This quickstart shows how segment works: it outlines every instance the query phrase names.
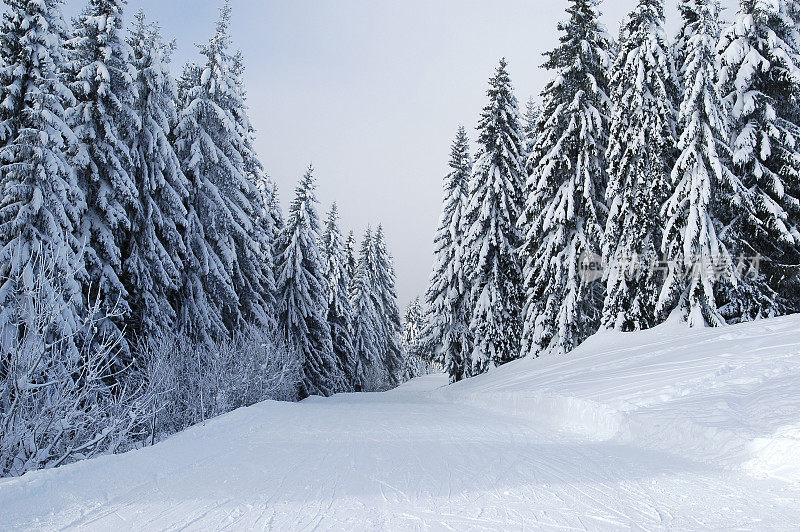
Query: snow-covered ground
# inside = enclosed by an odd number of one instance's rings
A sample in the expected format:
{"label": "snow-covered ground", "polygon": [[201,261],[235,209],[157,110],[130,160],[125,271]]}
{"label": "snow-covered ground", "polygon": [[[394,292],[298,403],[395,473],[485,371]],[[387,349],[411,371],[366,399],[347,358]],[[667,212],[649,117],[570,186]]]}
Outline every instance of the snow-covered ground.
{"label": "snow-covered ground", "polygon": [[800,525],[800,317],[789,317],[715,330],[689,331],[669,325],[640,334],[599,334],[569,356],[520,361],[446,389],[443,376],[423,377],[389,393],[341,395],[330,399],[310,399],[298,404],[265,403],[218,418],[149,448],[119,456],[110,456],[0,482],[0,529],[215,529],[334,530],[705,529],[797,529]]}

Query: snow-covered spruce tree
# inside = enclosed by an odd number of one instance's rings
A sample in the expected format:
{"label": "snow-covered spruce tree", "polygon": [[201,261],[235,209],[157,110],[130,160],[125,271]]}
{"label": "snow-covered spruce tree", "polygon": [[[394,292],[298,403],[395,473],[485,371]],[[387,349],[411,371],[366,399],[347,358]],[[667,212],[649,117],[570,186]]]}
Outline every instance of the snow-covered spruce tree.
{"label": "snow-covered spruce tree", "polygon": [[294,349],[301,361],[304,376],[299,396],[321,395],[327,396],[347,389],[345,378],[333,349],[330,327],[326,318],[328,309],[327,286],[318,244],[320,237],[319,221],[315,205],[316,201],[313,171],[310,166],[296,188],[296,194],[290,206],[285,227],[278,244],[278,254],[276,258],[278,319],[279,327],[290,346]]}
{"label": "snow-covered spruce tree", "polygon": [[468,204],[464,213],[464,267],[470,276],[471,292],[470,298],[471,316],[470,328],[473,338],[471,374],[476,375],[517,358],[520,354],[521,312],[523,301],[522,275],[518,252],[522,239],[517,225],[523,205],[524,181],[523,141],[517,100],[513,93],[505,59],[503,59],[491,80],[488,92],[489,102],[482,113],[478,129],[479,148],[469,185]]}
{"label": "snow-covered spruce tree", "polygon": [[199,50],[207,61],[201,71],[191,67],[185,70],[182,85],[185,99],[176,130],[176,149],[189,183],[189,195],[186,237],[188,255],[180,301],[179,324],[193,338],[217,338],[233,332],[245,325],[263,325],[268,323],[269,308],[265,299],[269,291],[269,281],[264,279],[264,254],[257,234],[260,194],[248,171],[246,155],[250,151],[247,138],[249,131],[240,124],[244,106],[236,72],[236,63],[229,50],[230,6],[226,3],[222,9],[215,36]]}
{"label": "snow-covered spruce tree", "polygon": [[326,220],[321,246],[324,274],[327,284],[327,320],[330,328],[333,351],[337,358],[341,369],[345,376],[348,390],[352,390],[355,379],[355,371],[357,363],[352,336],[352,309],[349,298],[349,290],[352,280],[347,270],[345,245],[338,224],[339,217],[337,206],[334,202]]}
{"label": "snow-covered spruce tree", "polygon": [[674,311],[691,326],[720,325],[725,322],[716,308],[715,293],[719,287],[736,285],[734,266],[727,249],[719,235],[727,218],[738,209],[737,205],[747,193],[730,170],[731,155],[727,137],[727,112],[717,87],[719,58],[715,48],[718,41],[718,2],[714,0],[682,0],[680,7],[684,22],[681,34],[685,46],[682,50],[683,69],[679,77],[685,81],[678,123],[680,138],[678,146],[680,153],[672,172],[673,193],[662,210],[665,222],[662,249],[667,265],[666,277],[658,302],[657,313],[662,319]]}
{"label": "snow-covered spruce tree", "polygon": [[261,194],[260,213],[257,219],[258,234],[262,239],[262,251],[265,263],[264,268],[264,286],[268,293],[265,296],[265,302],[272,307],[271,318],[276,319],[277,304],[275,297],[276,288],[275,283],[275,258],[277,253],[276,249],[284,224],[283,215],[278,197],[277,185],[263,172],[257,179],[257,187]]}
{"label": "snow-covered spruce tree", "polygon": [[72,59],[67,75],[77,102],[68,112],[68,120],[79,140],[80,149],[74,161],[78,182],[86,198],[87,210],[83,216],[78,235],[84,245],[85,264],[88,276],[83,288],[84,298],[102,300],[107,310],[114,306],[122,317],[99,319],[100,337],[120,339],[123,358],[130,350],[123,336],[123,321],[130,313],[129,295],[121,279],[124,246],[130,236],[132,215],[138,208],[138,193],[132,167],[131,149],[134,138],[141,127],[140,118],[133,107],[136,96],[136,71],[133,61],[133,52],[124,35],[123,14],[125,0],[91,0],[76,22],[75,36],[69,43]]}
{"label": "snow-covered spruce tree", "polygon": [[276,314],[277,306],[275,296],[276,292],[275,273],[275,249],[281,232],[282,216],[276,195],[276,186],[263,170],[259,161],[258,169],[251,174],[251,178],[259,194],[254,204],[256,211],[254,227],[254,238],[258,241],[259,247],[255,252],[261,267],[260,281],[262,293],[261,297],[263,313],[258,325],[273,330],[277,324],[277,318]]}
{"label": "snow-covered spruce tree", "polygon": [[530,97],[526,105],[526,110],[523,119],[523,130],[525,141],[526,152],[531,155],[536,140],[539,123],[542,117],[542,106],[532,97]]}
{"label": "snow-covered spruce tree", "polygon": [[353,311],[353,320],[352,325],[353,343],[356,355],[356,367],[353,384],[356,391],[382,391],[380,350],[381,346],[382,323],[381,310],[375,295],[373,277],[373,255],[372,232],[368,227],[361,244],[356,271],[351,288],[351,303]]}
{"label": "snow-covered spruce tree", "polygon": [[470,330],[469,279],[471,274],[464,266],[464,238],[463,215],[467,202],[467,189],[472,169],[472,162],[466,130],[461,126],[453,143],[449,163],[450,171],[445,178],[444,189],[443,209],[434,241],[434,266],[426,296],[426,305],[430,311],[426,329],[426,335],[453,382],[459,381],[470,376],[472,346]]}
{"label": "snow-covered spruce tree", "polygon": [[[43,283],[41,289],[48,291],[47,298],[58,303],[59,319],[52,321],[48,335],[67,342],[66,351],[69,356],[77,356],[75,337],[82,312],[81,287],[77,278],[83,271],[79,242],[73,237],[86,204],[68,159],[78,141],[65,119],[65,108],[74,102],[72,93],[59,79],[59,71],[64,62],[62,35],[66,32],[58,0],[17,0],[9,1],[0,30],[0,234],[0,351],[10,348],[24,332],[17,326],[26,322],[29,309],[25,308],[24,295],[44,273],[38,270],[42,261],[33,260],[38,255],[53,268],[58,284]],[[6,371],[0,361],[0,374]]]}
{"label": "snow-covered spruce tree", "polygon": [[358,261],[355,250],[356,246],[356,241],[353,230],[350,230],[345,243],[345,264],[348,276],[351,281],[351,287],[357,271]]}
{"label": "snow-covered spruce tree", "polygon": [[373,290],[377,302],[376,307],[380,309],[379,349],[383,376],[382,381],[385,388],[392,388],[399,384],[405,364],[405,356],[402,346],[402,323],[397,300],[393,260],[387,249],[382,226],[380,224],[372,237],[373,255]]}
{"label": "snow-covered spruce tree", "polygon": [[409,304],[403,317],[403,341],[408,351],[412,351],[414,347],[420,339],[423,327],[424,315],[419,297],[415,297]]}
{"label": "snow-covered spruce tree", "polygon": [[748,257],[763,256],[758,275],[747,275],[737,287],[723,294],[721,307],[724,317],[734,322],[796,310],[800,256],[798,224],[800,220],[800,157],[797,144],[800,133],[796,124],[791,122],[800,89],[797,52],[800,41],[797,25],[793,21],[790,3],[785,0],[741,0],[739,12],[734,23],[723,32],[718,49],[722,56],[720,79],[721,93],[730,110],[730,124],[734,171],[748,190],[753,209],[740,209],[723,237],[734,255]]}
{"label": "snow-covered spruce tree", "polygon": [[186,211],[184,205],[188,197],[187,182],[169,138],[177,120],[176,100],[177,90],[168,68],[168,62],[172,47],[164,44],[158,24],[147,24],[143,10],[136,14],[136,23],[128,40],[132,49],[136,71],[135,86],[137,97],[133,106],[142,127],[134,135],[131,152],[132,166],[131,172],[139,198],[131,213],[129,239],[123,243],[123,259],[122,280],[128,294],[131,312],[127,320],[131,332],[143,338],[159,335],[171,329],[176,317],[174,302],[180,286],[185,256],[185,244],[183,240],[186,224]]}
{"label": "snow-covered spruce tree", "polygon": [[402,334],[403,348],[406,355],[404,375],[402,380],[409,380],[421,375],[427,374],[429,370],[421,349],[424,344],[423,339],[423,334],[425,323],[425,313],[420,302],[420,298],[416,297],[409,304],[403,316],[403,330]]}
{"label": "snow-covered spruce tree", "polygon": [[609,181],[606,198],[610,206],[603,247],[607,293],[601,322],[605,328],[627,331],[649,328],[656,324],[656,308],[661,282],[658,264],[663,228],[660,211],[669,194],[669,179],[676,153],[675,112],[673,102],[677,93],[671,55],[665,38],[663,0],[639,0],[638,4],[629,15],[623,27],[619,53],[612,68],[612,111],[609,146],[607,153]]}
{"label": "snow-covered spruce tree", "polygon": [[537,355],[546,351],[562,354],[572,350],[599,327],[602,300],[600,283],[587,277],[582,268],[588,257],[599,256],[607,212],[605,207],[606,167],[605,152],[607,148],[609,104],[607,74],[610,63],[608,38],[600,25],[594,0],[571,0],[567,11],[571,19],[558,25],[561,32],[560,45],[548,54],[544,68],[555,71],[555,76],[542,93],[544,103],[543,120],[529,161],[528,202],[519,226],[527,228],[524,252],[524,275],[527,292],[522,348],[522,355]]}

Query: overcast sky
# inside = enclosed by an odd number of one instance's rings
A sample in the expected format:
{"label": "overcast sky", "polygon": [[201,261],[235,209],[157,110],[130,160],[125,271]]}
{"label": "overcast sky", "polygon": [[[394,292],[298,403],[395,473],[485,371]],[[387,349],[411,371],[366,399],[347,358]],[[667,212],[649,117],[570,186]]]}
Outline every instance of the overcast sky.
{"label": "overcast sky", "polygon": [[[566,0],[233,0],[233,44],[244,52],[250,117],[257,130],[256,148],[268,172],[277,183],[284,209],[288,204],[296,182],[311,161],[315,166],[322,217],[332,201],[338,201],[345,229],[353,229],[360,234],[368,224],[383,223],[391,252],[395,257],[401,307],[425,291],[432,260],[432,238],[439,217],[442,179],[446,173],[450,144],[460,123],[468,128],[472,140],[480,111],[485,104],[487,81],[502,56],[508,59],[511,76],[521,105],[544,86],[550,74],[539,69],[543,53],[557,42],[556,22],[565,18]],[[193,43],[204,42],[212,35],[221,0],[129,0],[128,18],[140,8],[162,24],[166,36],[177,40],[179,50],[174,59],[174,72],[186,61],[198,57]],[[606,0],[601,6],[608,31],[615,35],[620,22],[637,0]],[[677,0],[667,0],[670,36],[678,29]],[[69,17],[78,13],[85,0],[67,0],[65,11]],[[723,0],[723,4],[733,9],[737,0]],[[730,8],[725,16],[730,19],[734,13]]]}

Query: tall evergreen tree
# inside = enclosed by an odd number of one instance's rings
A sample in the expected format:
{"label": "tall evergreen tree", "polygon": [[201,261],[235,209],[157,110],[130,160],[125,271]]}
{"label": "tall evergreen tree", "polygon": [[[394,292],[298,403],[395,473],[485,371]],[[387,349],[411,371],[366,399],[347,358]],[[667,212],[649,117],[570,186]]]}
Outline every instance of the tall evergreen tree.
{"label": "tall evergreen tree", "polygon": [[612,113],[609,148],[607,153],[609,182],[607,197],[610,208],[605,234],[603,254],[607,267],[605,274],[607,287],[602,323],[607,328],[629,331],[652,327],[656,322],[656,308],[661,280],[657,266],[663,229],[660,211],[669,194],[669,177],[676,154],[675,111],[672,104],[677,94],[673,64],[664,31],[664,13],[663,0],[640,0],[628,17],[623,28],[619,52],[612,69]]}
{"label": "tall evergreen tree", "polygon": [[381,311],[374,296],[372,266],[373,247],[371,230],[368,228],[362,240],[356,272],[351,289],[351,303],[353,310],[353,343],[356,355],[356,367],[354,379],[354,387],[356,391],[377,391],[381,389],[380,357]]}
{"label": "tall evergreen tree", "polygon": [[290,206],[287,222],[278,245],[277,266],[278,323],[289,345],[293,347],[302,364],[303,376],[300,393],[301,397],[316,395],[326,396],[347,389],[340,364],[333,352],[330,327],[326,318],[328,309],[327,286],[318,245],[320,239],[313,172],[310,166],[297,187],[295,197]]}
{"label": "tall evergreen tree", "polygon": [[662,317],[675,309],[690,326],[719,325],[725,322],[716,308],[715,293],[722,286],[737,285],[731,256],[719,236],[727,218],[738,208],[736,204],[747,193],[730,170],[731,155],[727,138],[727,113],[716,85],[719,61],[716,46],[719,36],[717,0],[682,0],[680,6],[684,21],[681,35],[685,46],[682,50],[683,68],[679,76],[684,82],[678,125],[681,133],[678,146],[680,153],[672,173],[673,192],[662,211],[666,222],[662,248],[668,267],[657,310]]}
{"label": "tall evergreen tree", "polygon": [[749,275],[724,300],[724,314],[731,322],[771,315],[798,308],[798,265],[800,261],[800,179],[800,155],[796,149],[800,132],[792,119],[800,89],[797,52],[800,39],[788,0],[741,0],[736,21],[723,32],[719,46],[723,63],[720,75],[721,92],[730,109],[730,116],[734,171],[749,192],[752,209],[739,212],[725,237],[735,255],[763,257],[758,275]]}
{"label": "tall evergreen tree", "polygon": [[377,302],[376,307],[380,309],[380,316],[379,345],[384,387],[389,388],[398,386],[405,364],[405,357],[402,345],[402,325],[399,307],[398,309],[393,260],[387,249],[382,226],[380,224],[372,238],[373,252],[373,290]]}
{"label": "tall evergreen tree", "polygon": [[407,351],[412,351],[421,338],[423,328],[424,314],[419,297],[415,297],[409,304],[403,317],[403,341]]}
{"label": "tall evergreen tree", "polygon": [[426,296],[426,305],[429,310],[426,332],[453,383],[470,375],[472,345],[470,334],[469,278],[471,274],[464,266],[464,233],[463,216],[467,203],[467,189],[472,169],[472,162],[466,130],[461,126],[453,143],[449,163],[450,171],[444,181],[443,210],[434,240],[434,266]]}
{"label": "tall evergreen tree", "polygon": [[244,325],[264,325],[269,322],[268,307],[269,282],[264,277],[264,254],[257,234],[260,194],[249,171],[250,151],[247,138],[250,132],[241,122],[244,104],[237,74],[238,64],[229,50],[230,6],[226,3],[222,8],[215,35],[208,44],[199,48],[207,61],[201,72],[191,67],[184,71],[182,91],[185,99],[176,132],[176,148],[189,183],[189,198],[186,235],[188,259],[183,282],[180,323],[184,330],[196,338],[219,337],[237,330]]}
{"label": "tall evergreen tree", "polygon": [[464,214],[465,238],[464,242],[465,266],[471,277],[471,330],[473,337],[471,374],[478,374],[517,358],[520,352],[521,308],[523,303],[522,274],[517,251],[522,239],[516,224],[521,214],[524,190],[524,147],[517,100],[513,93],[505,59],[503,59],[491,80],[488,92],[489,103],[483,110],[479,124],[479,149],[469,185],[469,202]]}
{"label": "tall evergreen tree", "polygon": [[174,303],[181,281],[186,253],[183,238],[186,226],[185,202],[188,197],[188,184],[169,138],[177,122],[176,98],[177,88],[168,68],[168,62],[172,47],[164,44],[157,24],[147,24],[143,11],[138,11],[136,23],[129,39],[137,75],[135,79],[136,98],[134,108],[142,127],[135,134],[131,148],[132,174],[139,198],[131,213],[129,237],[123,244],[123,267],[122,281],[129,295],[131,311],[128,321],[132,332],[149,337],[170,329],[176,318]]}
{"label": "tall evergreen tree", "polygon": [[355,371],[357,364],[355,349],[353,345],[352,328],[353,313],[349,298],[349,290],[352,280],[347,270],[345,245],[338,224],[339,217],[337,206],[334,202],[326,220],[324,233],[322,237],[322,256],[324,267],[324,274],[327,284],[327,320],[330,328],[333,350],[338,359],[339,364],[347,382],[347,389],[351,390],[356,379]]}
{"label": "tall evergreen tree", "polygon": [[[44,274],[42,268],[48,265],[58,277],[60,286],[46,286],[50,293],[41,295],[45,301],[61,302],[60,319],[52,325],[53,339],[65,339],[68,353],[76,355],[75,338],[82,306],[80,276],[84,273],[79,244],[74,235],[85,207],[84,196],[72,171],[69,156],[78,141],[65,119],[65,108],[74,104],[74,96],[58,77],[65,60],[62,37],[66,32],[59,0],[7,0],[0,33],[0,352],[6,352],[23,331],[19,328],[28,316],[20,294],[33,289]],[[16,286],[14,279],[25,280],[25,286]]]}
{"label": "tall evergreen tree", "polygon": [[[262,291],[260,299],[262,309],[261,320],[256,324],[262,327],[273,328],[277,325],[277,303],[275,297],[276,292],[275,271],[275,248],[278,242],[283,222],[280,208],[277,198],[277,187],[266,174],[261,167],[260,161],[257,170],[252,173],[251,178],[258,192],[258,196],[254,203],[256,211],[254,229],[254,237],[259,245],[258,249],[253,251],[252,259],[257,259],[260,264],[260,277],[259,284]],[[259,273],[256,267],[255,273]]]}
{"label": "tall evergreen tree", "polygon": [[348,276],[351,280],[351,287],[353,281],[355,278],[358,262],[355,249],[356,245],[356,241],[353,230],[350,230],[345,243],[345,264]]}
{"label": "tall evergreen tree", "polygon": [[130,313],[129,295],[121,279],[124,244],[132,228],[131,217],[138,207],[139,198],[134,176],[131,149],[134,138],[142,125],[133,105],[137,97],[135,84],[136,70],[133,61],[133,52],[124,35],[123,20],[124,0],[91,0],[77,21],[75,36],[69,44],[73,56],[68,75],[77,104],[68,111],[68,119],[80,142],[80,151],[74,162],[79,184],[85,195],[88,209],[82,219],[79,235],[85,246],[84,254],[88,277],[83,294],[90,299],[100,298],[106,318],[99,317],[99,337],[120,339],[123,354],[128,349],[122,333],[122,317]]}
{"label": "tall evergreen tree", "polygon": [[543,91],[544,117],[529,163],[529,200],[520,225],[527,228],[524,273],[527,296],[522,353],[536,355],[544,351],[563,353],[573,349],[599,327],[601,299],[599,285],[581,269],[586,259],[600,254],[606,214],[605,195],[609,104],[607,72],[610,65],[609,40],[600,26],[594,0],[570,0],[568,21],[558,25],[562,34],[559,47],[548,53],[544,68],[555,71],[555,77]]}
{"label": "tall evergreen tree", "polygon": [[526,104],[526,108],[523,120],[523,130],[525,141],[526,153],[530,155],[536,142],[536,138],[538,134],[538,130],[542,115],[542,106],[532,97],[530,97]]}

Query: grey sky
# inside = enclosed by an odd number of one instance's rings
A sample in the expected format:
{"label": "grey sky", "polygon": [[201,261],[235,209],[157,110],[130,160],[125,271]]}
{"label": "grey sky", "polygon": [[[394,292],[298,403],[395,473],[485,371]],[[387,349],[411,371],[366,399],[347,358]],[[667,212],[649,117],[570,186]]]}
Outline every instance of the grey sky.
{"label": "grey sky", "polygon": [[[439,217],[442,178],[446,173],[450,144],[460,122],[468,127],[471,138],[485,99],[486,84],[501,56],[507,57],[518,98],[523,106],[529,96],[538,94],[550,75],[539,69],[544,51],[553,47],[557,40],[556,23],[564,18],[565,0],[233,0],[232,34],[235,46],[243,51],[247,65],[246,79],[251,118],[258,132],[256,148],[269,173],[276,182],[285,208],[307,163],[315,164],[323,217],[331,202],[338,201],[345,229],[355,229],[359,235],[368,224],[384,223],[390,249],[395,256],[401,307],[425,291],[432,260],[432,238]],[[206,41],[212,34],[221,0],[129,0],[128,15],[143,7],[151,19],[160,20],[167,38],[177,38],[176,68],[197,55],[193,43]],[[620,22],[637,0],[606,0],[601,7],[609,32],[615,35]],[[678,28],[676,0],[667,0],[670,35]],[[84,0],[67,0],[66,14],[74,15],[84,6]],[[730,20],[737,0],[723,0]]]}

